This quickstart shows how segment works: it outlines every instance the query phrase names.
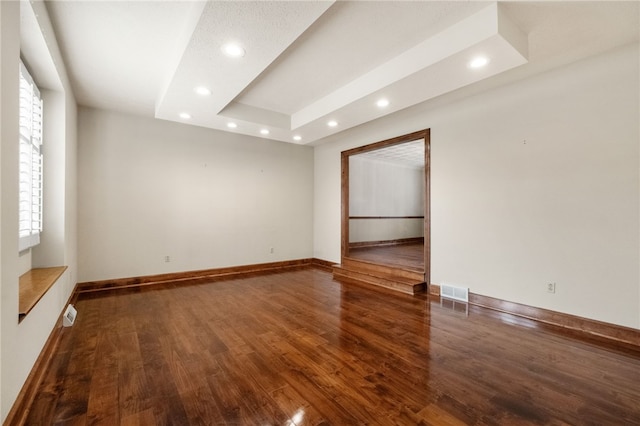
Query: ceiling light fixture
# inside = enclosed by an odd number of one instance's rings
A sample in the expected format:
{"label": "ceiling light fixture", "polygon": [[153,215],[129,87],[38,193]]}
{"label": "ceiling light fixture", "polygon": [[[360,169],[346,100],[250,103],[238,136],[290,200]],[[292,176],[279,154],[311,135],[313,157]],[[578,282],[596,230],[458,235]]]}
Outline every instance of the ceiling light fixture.
{"label": "ceiling light fixture", "polygon": [[191,116],[190,114],[186,112],[183,112],[179,114],[179,117],[186,120],[191,118]]}
{"label": "ceiling light fixture", "polygon": [[327,125],[330,127],[336,127],[338,125],[337,121],[333,120],[332,120],[327,123]]}
{"label": "ceiling light fixture", "polygon": [[228,128],[233,128],[231,129],[237,128],[237,124],[234,122],[228,122],[227,125]]}
{"label": "ceiling light fixture", "polygon": [[243,48],[239,45],[235,43],[229,43],[222,46],[222,50],[224,54],[230,57],[236,58],[243,57],[245,54],[245,49]]}
{"label": "ceiling light fixture", "polygon": [[376,104],[379,108],[383,108],[387,107],[390,103],[388,99],[382,98],[377,101]]}
{"label": "ceiling light fixture", "polygon": [[488,58],[483,56],[480,56],[473,59],[473,60],[469,62],[468,66],[473,69],[477,69],[481,68],[485,66],[489,63],[489,59]]}
{"label": "ceiling light fixture", "polygon": [[206,87],[202,86],[199,86],[194,89],[194,90],[198,95],[205,96],[211,95],[211,90]]}
{"label": "ceiling light fixture", "polygon": [[293,140],[297,141],[301,141],[302,137],[299,135],[294,135],[293,138]]}
{"label": "ceiling light fixture", "polygon": [[260,132],[263,135],[268,135],[270,133],[268,129],[261,129]]}

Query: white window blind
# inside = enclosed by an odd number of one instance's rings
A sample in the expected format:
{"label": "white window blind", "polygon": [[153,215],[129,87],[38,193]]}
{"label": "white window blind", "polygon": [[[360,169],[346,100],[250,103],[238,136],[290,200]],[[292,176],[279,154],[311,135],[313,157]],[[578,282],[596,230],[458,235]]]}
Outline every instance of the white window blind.
{"label": "white window blind", "polygon": [[39,90],[24,65],[20,62],[19,119],[20,132],[19,143],[19,249],[21,251],[39,244],[43,221],[42,212],[43,190],[43,157],[41,151],[42,141],[43,105]]}

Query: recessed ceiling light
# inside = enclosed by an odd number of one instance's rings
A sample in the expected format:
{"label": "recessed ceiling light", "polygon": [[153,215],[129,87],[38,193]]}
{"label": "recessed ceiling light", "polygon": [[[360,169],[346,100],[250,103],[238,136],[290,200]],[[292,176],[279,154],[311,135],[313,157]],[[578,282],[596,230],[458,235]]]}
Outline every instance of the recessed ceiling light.
{"label": "recessed ceiling light", "polygon": [[263,135],[268,135],[270,133],[268,129],[261,129],[260,132]]}
{"label": "recessed ceiling light", "polygon": [[293,138],[293,140],[298,141],[299,141],[303,138],[299,135],[294,135]]}
{"label": "recessed ceiling light", "polygon": [[228,122],[227,125],[228,128],[237,128],[237,123],[233,122]]}
{"label": "recessed ceiling light", "polygon": [[191,115],[190,114],[186,112],[183,112],[179,114],[179,117],[186,120],[186,119],[190,119],[191,117]]}
{"label": "recessed ceiling light", "polygon": [[388,106],[389,104],[389,100],[384,98],[377,100],[376,105],[380,108],[384,108]]}
{"label": "recessed ceiling light", "polygon": [[223,44],[222,50],[226,56],[237,58],[242,57],[245,55],[245,50],[239,45],[235,43],[229,43],[224,45]]}
{"label": "recessed ceiling light", "polygon": [[470,60],[469,65],[468,63],[469,68],[476,69],[481,68],[485,66],[489,63],[489,59],[486,57],[482,56],[474,58],[471,62]]}
{"label": "recessed ceiling light", "polygon": [[333,120],[332,120],[327,123],[327,125],[330,127],[336,127],[338,125],[337,121]]}
{"label": "recessed ceiling light", "polygon": [[194,91],[199,95],[206,96],[211,95],[211,90],[206,87],[202,86],[199,86],[194,89]]}

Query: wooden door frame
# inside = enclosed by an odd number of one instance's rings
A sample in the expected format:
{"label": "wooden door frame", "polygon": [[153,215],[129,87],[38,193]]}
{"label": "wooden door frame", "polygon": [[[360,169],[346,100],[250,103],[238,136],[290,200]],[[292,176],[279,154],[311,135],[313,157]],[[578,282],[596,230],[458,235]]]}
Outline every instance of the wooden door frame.
{"label": "wooden door frame", "polygon": [[424,201],[424,277],[427,287],[430,283],[430,170],[430,128],[363,146],[341,152],[341,263],[344,264],[344,260],[349,258],[349,160],[350,156],[359,154],[395,145],[420,139],[424,139],[425,188]]}

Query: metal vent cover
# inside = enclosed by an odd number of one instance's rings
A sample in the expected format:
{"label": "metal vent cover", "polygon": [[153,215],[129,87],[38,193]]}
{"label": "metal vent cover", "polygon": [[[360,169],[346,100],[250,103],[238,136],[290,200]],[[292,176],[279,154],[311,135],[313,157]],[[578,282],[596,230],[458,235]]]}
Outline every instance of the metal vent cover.
{"label": "metal vent cover", "polygon": [[442,284],[440,289],[440,293],[441,297],[443,297],[461,301],[468,302],[468,296],[469,292],[468,287],[460,287],[446,284]]}

